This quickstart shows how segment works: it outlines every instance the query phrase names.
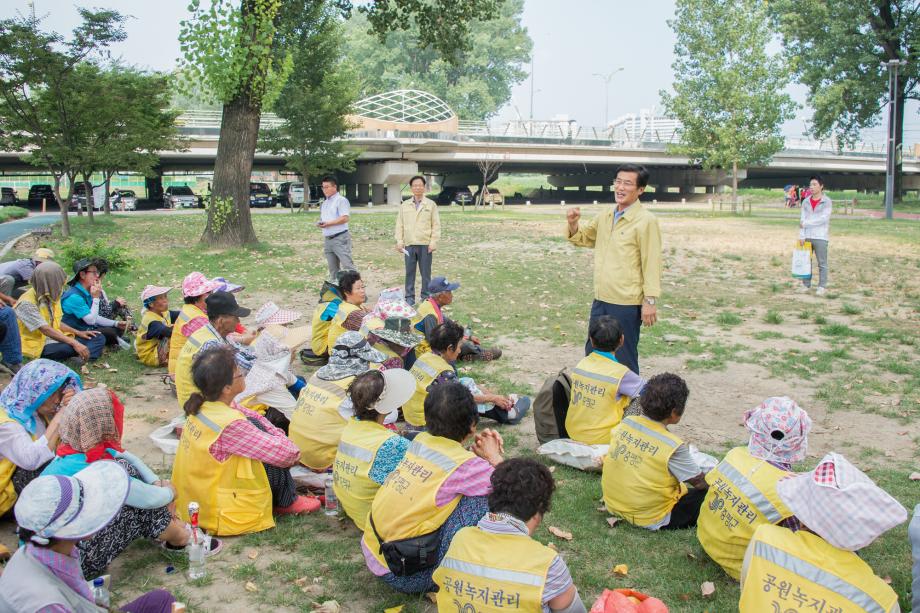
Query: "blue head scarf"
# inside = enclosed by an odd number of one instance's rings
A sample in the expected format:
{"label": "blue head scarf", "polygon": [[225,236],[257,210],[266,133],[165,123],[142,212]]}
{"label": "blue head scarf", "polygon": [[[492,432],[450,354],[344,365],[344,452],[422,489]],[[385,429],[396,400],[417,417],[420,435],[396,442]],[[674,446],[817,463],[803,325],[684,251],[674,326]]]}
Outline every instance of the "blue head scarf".
{"label": "blue head scarf", "polygon": [[22,367],[7,387],[0,392],[0,408],[4,409],[9,417],[21,424],[31,434],[35,434],[36,424],[35,411],[58,389],[81,391],[82,387],[81,379],[74,371],[60,363],[46,359],[35,359]]}

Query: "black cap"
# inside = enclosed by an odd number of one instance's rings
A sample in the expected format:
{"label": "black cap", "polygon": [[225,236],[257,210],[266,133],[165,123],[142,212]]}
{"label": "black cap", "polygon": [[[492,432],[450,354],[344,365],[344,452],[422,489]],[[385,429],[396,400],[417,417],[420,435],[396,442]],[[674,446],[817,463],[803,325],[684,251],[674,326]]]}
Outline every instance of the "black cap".
{"label": "black cap", "polygon": [[209,318],[212,319],[221,315],[233,315],[239,317],[245,317],[250,315],[251,311],[250,309],[239,306],[234,295],[231,293],[223,291],[219,291],[211,294],[206,298],[205,302]]}
{"label": "black cap", "polygon": [[95,263],[94,259],[88,258],[83,258],[74,262],[72,267],[74,274],[72,278],[68,282],[69,285],[73,285],[79,281],[79,273],[87,269]]}

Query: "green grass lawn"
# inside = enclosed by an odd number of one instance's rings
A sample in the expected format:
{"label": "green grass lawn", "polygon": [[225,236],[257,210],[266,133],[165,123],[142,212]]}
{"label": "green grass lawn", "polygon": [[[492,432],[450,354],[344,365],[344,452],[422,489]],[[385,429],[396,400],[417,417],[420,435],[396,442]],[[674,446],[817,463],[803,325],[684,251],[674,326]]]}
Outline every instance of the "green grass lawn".
{"label": "green grass lawn", "polygon": [[0,223],[1,223],[15,219],[19,219],[28,216],[28,210],[24,208],[16,206],[2,206],[0,209]]}
{"label": "green grass lawn", "polygon": [[[665,274],[659,324],[643,332],[640,353],[646,363],[673,368],[691,381],[691,411],[710,411],[694,431],[719,433],[696,442],[705,451],[721,453],[744,439],[734,424],[745,407],[732,400],[765,378],[778,387],[786,380],[809,391],[809,410],[821,413],[815,427],[831,433],[840,418],[885,425],[885,432],[855,427],[815,446],[836,449],[870,471],[869,475],[911,510],[920,499],[920,484],[907,478],[920,464],[916,426],[920,417],[920,223],[836,218],[832,221],[831,290],[828,299],[800,298],[791,292],[789,250],[797,232],[794,216],[757,215],[751,217],[713,216],[690,213],[663,214]],[[445,239],[435,258],[435,272],[462,281],[450,316],[471,324],[479,337],[501,339],[507,355],[498,362],[465,369],[479,380],[503,392],[531,393],[542,378],[560,366],[560,354],[576,359],[584,338],[591,293],[592,252],[573,248],[562,237],[563,211],[466,211],[442,209]],[[178,592],[196,610],[311,610],[314,602],[335,598],[350,611],[377,611],[404,604],[406,612],[435,610],[427,600],[395,594],[366,572],[354,527],[322,515],[282,519],[275,530],[234,540],[212,565],[213,577],[195,586],[163,569],[170,563],[182,570],[184,563],[145,543],[138,543],[113,568],[119,601],[161,585]],[[191,269],[246,284],[239,302],[254,309],[270,297],[283,307],[311,311],[326,269],[314,214],[253,216],[261,244],[253,248],[217,251],[199,244],[203,215],[135,215],[89,222],[73,219],[74,243],[81,245],[95,239],[125,249],[135,262],[130,269],[112,272],[105,281],[109,296],[125,295],[139,316],[139,292],[148,283],[177,286]],[[535,538],[554,543],[566,560],[588,607],[604,588],[634,587],[663,599],[673,611],[735,611],[739,589],[702,551],[693,531],[651,533],[623,524],[610,528],[599,508],[600,477],[559,466],[554,473],[559,487],[552,508]],[[402,283],[402,260],[392,249],[393,212],[356,213],[352,223],[356,259],[371,293]],[[90,367],[90,376],[126,394],[131,428],[151,430],[175,411],[138,414],[131,406],[163,395],[152,369],[142,368],[128,352],[105,355],[107,367]],[[865,550],[864,558],[882,577],[889,576],[905,611],[909,609],[910,556],[905,523]],[[534,456],[536,448],[530,424],[502,429],[510,455]],[[546,532],[549,524],[573,532],[573,541],[561,541]],[[42,243],[68,253],[78,249],[53,236]],[[716,594],[703,599],[699,584],[714,581]],[[618,578],[611,571],[616,564],[628,564],[629,576]],[[802,470],[810,469],[820,456],[811,455]],[[171,293],[174,308],[180,300],[179,292]],[[159,466],[163,456],[146,458]]]}

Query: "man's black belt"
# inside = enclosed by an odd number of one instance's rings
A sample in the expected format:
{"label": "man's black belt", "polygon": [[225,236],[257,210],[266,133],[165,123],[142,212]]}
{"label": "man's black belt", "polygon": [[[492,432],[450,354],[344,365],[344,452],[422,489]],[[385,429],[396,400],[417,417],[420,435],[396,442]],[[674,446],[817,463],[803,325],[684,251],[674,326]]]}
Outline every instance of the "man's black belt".
{"label": "man's black belt", "polygon": [[331,235],[326,236],[325,238],[327,239],[331,239],[342,235],[348,232],[347,228],[341,232]]}

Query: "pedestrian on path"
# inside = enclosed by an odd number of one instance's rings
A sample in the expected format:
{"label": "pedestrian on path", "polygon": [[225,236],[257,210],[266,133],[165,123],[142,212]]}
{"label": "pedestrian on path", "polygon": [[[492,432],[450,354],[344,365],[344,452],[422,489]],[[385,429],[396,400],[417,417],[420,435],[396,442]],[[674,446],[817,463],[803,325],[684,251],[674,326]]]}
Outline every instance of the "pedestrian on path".
{"label": "pedestrian on path", "polygon": [[[574,245],[595,249],[594,298],[589,315],[589,327],[594,320],[604,315],[613,316],[622,327],[625,341],[615,353],[616,359],[635,373],[639,375],[638,344],[642,325],[651,326],[657,321],[657,299],[661,295],[662,245],[660,229],[656,217],[638,202],[648,183],[649,173],[644,167],[628,164],[618,168],[614,185],[616,207],[605,210],[583,227],[579,226],[580,210],[577,206],[567,211],[567,238]],[[590,337],[585,346],[585,355],[589,355],[592,350]]]}
{"label": "pedestrian on path", "polygon": [[[810,242],[817,261],[819,274],[818,285],[815,294],[821,296],[825,294],[828,280],[828,252],[829,224],[832,211],[832,201],[824,192],[824,181],[820,175],[813,175],[809,181],[810,195],[802,200],[801,208],[799,240],[801,245],[806,241]],[[812,284],[812,276],[803,280],[803,285],[800,291],[804,293],[810,289]]]}
{"label": "pedestrian on path", "polygon": [[347,198],[338,193],[338,183],[334,177],[328,176],[322,180],[321,185],[325,198],[320,208],[320,221],[316,223],[322,230],[324,238],[324,252],[327,262],[330,280],[335,283],[336,273],[340,270],[347,270],[355,268],[352,258],[352,241],[348,225],[350,214],[350,204]]}
{"label": "pedestrian on path", "polygon": [[410,179],[411,198],[402,202],[396,220],[395,233],[396,251],[404,255],[405,265],[405,299],[411,305],[415,305],[415,285],[416,267],[421,274],[420,301],[424,302],[429,296],[428,286],[430,282],[433,254],[441,235],[441,227],[436,203],[425,197],[426,179],[419,175]]}

